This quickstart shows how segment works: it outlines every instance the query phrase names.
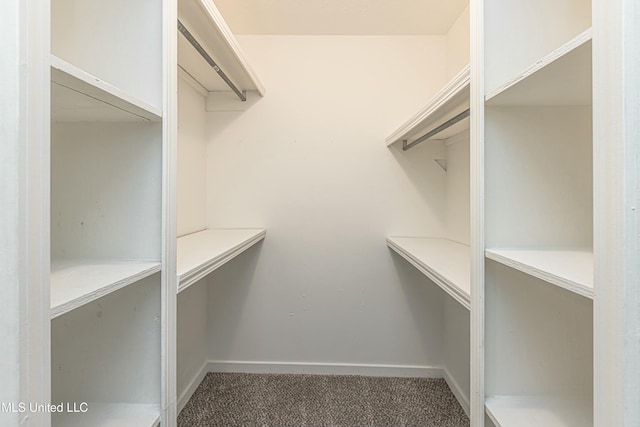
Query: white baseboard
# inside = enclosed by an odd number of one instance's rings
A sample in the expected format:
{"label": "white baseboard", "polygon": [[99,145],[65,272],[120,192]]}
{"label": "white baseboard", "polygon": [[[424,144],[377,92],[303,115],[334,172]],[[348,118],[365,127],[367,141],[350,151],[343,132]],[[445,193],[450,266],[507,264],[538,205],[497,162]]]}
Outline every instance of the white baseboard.
{"label": "white baseboard", "polygon": [[468,398],[454,378],[446,368],[443,369],[444,374],[444,378],[454,395],[462,407],[468,417],[470,417],[470,403]]}
{"label": "white baseboard", "polygon": [[284,362],[246,361],[231,361],[209,360],[207,371],[212,372],[264,373],[285,374],[307,374],[330,375],[352,375],[400,377],[443,378],[444,374],[443,368],[438,367],[415,365],[391,365],[357,364],[319,363]]}
{"label": "white baseboard", "polygon": [[183,390],[179,397],[178,402],[177,413],[180,413],[208,372],[208,362],[205,361],[201,368],[190,382],[185,390]]}

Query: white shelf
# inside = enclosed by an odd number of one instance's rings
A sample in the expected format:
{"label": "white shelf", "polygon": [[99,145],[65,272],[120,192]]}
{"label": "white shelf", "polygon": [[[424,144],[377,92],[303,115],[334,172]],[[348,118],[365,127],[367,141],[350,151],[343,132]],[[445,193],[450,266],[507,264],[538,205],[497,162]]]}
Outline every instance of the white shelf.
{"label": "white shelf", "polygon": [[[187,29],[222,70],[240,90],[257,91],[262,97],[265,92],[264,87],[246,59],[237,41],[212,0],[180,0],[178,7],[180,20]],[[212,68],[179,32],[178,41],[178,65],[182,68],[204,88],[208,91],[227,91],[231,90]]]}
{"label": "white shelf", "polygon": [[[437,94],[417,113],[385,139],[388,146],[403,140],[411,141],[416,139],[458,114],[469,108],[470,90],[470,70],[468,65],[462,70]],[[437,134],[433,139],[445,139],[457,134],[469,128],[469,117]]]}
{"label": "white shelf", "polygon": [[104,81],[51,54],[51,104],[52,121],[114,121],[160,121],[162,114],[160,110],[132,96]]}
{"label": "white shelf", "polygon": [[468,246],[447,239],[433,238],[387,237],[387,245],[433,281],[466,308],[470,310],[470,250]]}
{"label": "white shelf", "polygon": [[209,229],[177,238],[177,259],[178,293],[180,292],[265,238],[267,230],[261,229]]}
{"label": "white shelf", "polygon": [[494,90],[486,96],[487,105],[496,106],[529,106],[592,105],[592,83],[591,48],[592,30],[588,29],[559,48],[537,61],[517,76]]}
{"label": "white shelf", "polygon": [[51,318],[55,318],[72,310],[160,271],[162,266],[157,262],[100,262],[84,260],[82,261],[64,261],[52,262],[50,279],[51,285]]}
{"label": "white shelf", "polygon": [[[75,413],[71,412],[52,413],[52,427],[84,427],[88,426],[95,427],[154,427],[159,425],[160,421],[160,409],[159,405],[141,404],[109,403],[99,403],[87,402],[87,412],[83,413],[79,412]],[[80,408],[80,402],[77,402],[76,408]]]}
{"label": "white shelf", "polygon": [[586,249],[486,249],[484,255],[488,258],[575,293],[593,299],[594,294],[593,287],[593,250]]}
{"label": "white shelf", "polygon": [[485,403],[486,413],[497,427],[541,427],[580,427],[593,426],[593,410],[592,399],[588,397],[544,396],[493,396],[486,399]]}

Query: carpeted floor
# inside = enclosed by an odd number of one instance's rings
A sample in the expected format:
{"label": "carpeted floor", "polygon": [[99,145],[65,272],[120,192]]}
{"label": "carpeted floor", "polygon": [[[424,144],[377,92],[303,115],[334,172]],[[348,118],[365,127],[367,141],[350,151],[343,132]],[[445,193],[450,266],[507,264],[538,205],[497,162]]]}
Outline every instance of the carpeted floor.
{"label": "carpeted floor", "polygon": [[282,426],[293,427],[316,426],[389,426],[456,427],[469,426],[468,418],[443,379],[367,377],[363,376],[347,376],[208,373],[178,417],[178,427],[226,426]]}

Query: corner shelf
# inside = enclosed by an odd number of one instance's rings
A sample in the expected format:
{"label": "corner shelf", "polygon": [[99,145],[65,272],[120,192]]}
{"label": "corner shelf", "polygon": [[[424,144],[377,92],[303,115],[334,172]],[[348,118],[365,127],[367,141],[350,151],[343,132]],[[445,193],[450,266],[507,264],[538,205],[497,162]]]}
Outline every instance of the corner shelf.
{"label": "corner shelf", "polygon": [[557,105],[592,105],[592,83],[591,50],[592,30],[589,28],[554,51],[537,61],[517,76],[486,95],[487,106],[516,106]]}
{"label": "corner shelf", "polygon": [[[180,0],[178,7],[179,19],[192,34],[204,49],[233,82],[242,90],[257,91],[260,96],[264,96],[266,90],[246,59],[237,41],[212,0]],[[183,35],[179,34],[178,39],[178,66],[182,69],[208,92],[217,91],[229,91],[228,87],[211,67],[190,44]]]}
{"label": "corner shelf", "polygon": [[470,311],[470,250],[468,246],[447,239],[435,238],[387,237],[387,245],[420,271],[466,308]]}
{"label": "corner shelf", "polygon": [[83,260],[85,261],[64,261],[52,262],[50,279],[51,285],[51,319],[55,318],[83,305],[91,302],[101,297],[132,284],[161,270],[161,264],[157,262],[100,262]]}
{"label": "corner shelf", "polygon": [[160,409],[159,405],[143,404],[101,403],[88,402],[87,407],[88,411],[84,413],[67,413],[65,412],[52,414],[52,427],[81,427],[90,426],[113,427],[154,427],[160,425]]}
{"label": "corner shelf", "polygon": [[593,425],[593,406],[591,397],[544,396],[493,396],[486,399],[485,405],[486,413],[497,427],[536,427],[540,426],[551,427],[580,427]]}
{"label": "corner shelf", "polygon": [[487,258],[525,273],[554,285],[591,299],[594,297],[593,280],[593,250],[585,248],[586,249],[486,249],[485,254]]}
{"label": "corner shelf", "polygon": [[[395,131],[386,138],[386,145],[390,146],[400,141],[416,139],[440,124],[469,108],[470,92],[470,68],[467,66],[450,81],[417,113]],[[469,119],[467,118],[441,132],[438,139],[445,139],[457,134],[469,128]]]}
{"label": "corner shelf", "polygon": [[132,96],[102,80],[51,54],[50,64],[51,68],[52,104],[51,108],[53,121],[97,121],[101,122],[136,121],[160,121],[162,114],[160,110]]}
{"label": "corner shelf", "polygon": [[194,283],[237,256],[266,237],[266,229],[208,229],[177,238],[177,260],[178,294]]}

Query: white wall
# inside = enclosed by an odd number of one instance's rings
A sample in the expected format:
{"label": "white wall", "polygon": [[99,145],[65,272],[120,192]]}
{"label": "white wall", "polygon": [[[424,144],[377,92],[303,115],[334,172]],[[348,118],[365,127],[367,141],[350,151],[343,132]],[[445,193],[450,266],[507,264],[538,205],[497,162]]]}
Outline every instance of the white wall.
{"label": "white wall", "polygon": [[446,74],[449,79],[456,75],[460,70],[469,64],[470,54],[470,35],[469,8],[468,6],[460,15],[446,34],[446,49],[447,53],[446,62]]}
{"label": "white wall", "polygon": [[[178,83],[178,137],[177,210],[177,234],[180,236],[198,231],[206,228],[206,170],[207,166],[206,147],[206,124],[205,97],[180,77]],[[179,294],[177,300],[177,393],[179,399],[199,373],[208,358],[207,321],[207,280],[203,279]]]}
{"label": "white wall", "polygon": [[443,355],[444,365],[448,372],[450,377],[455,383],[454,387],[458,389],[462,394],[468,410],[470,394],[470,311],[453,299],[449,297],[445,299],[444,312],[444,326]]}
{"label": "white wall", "polygon": [[442,293],[418,272],[385,248],[386,235],[445,235],[445,176],[432,160],[441,148],[427,144],[405,153],[385,146],[384,137],[422,106],[445,83],[445,37],[239,36],[239,40],[267,88],[267,95],[243,113],[209,113],[208,178],[208,227],[267,227],[266,241],[212,275],[209,292],[210,359],[231,361],[414,365],[441,365]]}
{"label": "white wall", "polygon": [[457,242],[469,245],[470,238],[470,147],[468,131],[463,134],[450,138],[451,144],[447,145],[446,150],[447,167],[446,176],[446,215],[447,237]]}
{"label": "white wall", "polygon": [[183,79],[178,78],[178,164],[176,201],[177,205],[177,234],[180,236],[202,230],[206,227],[206,125],[205,98]]}
{"label": "white wall", "polygon": [[178,315],[177,328],[177,390],[178,398],[188,388],[195,377],[199,374],[208,358],[207,352],[208,348],[207,331],[207,280],[203,279],[189,287],[178,295],[177,306]]}

